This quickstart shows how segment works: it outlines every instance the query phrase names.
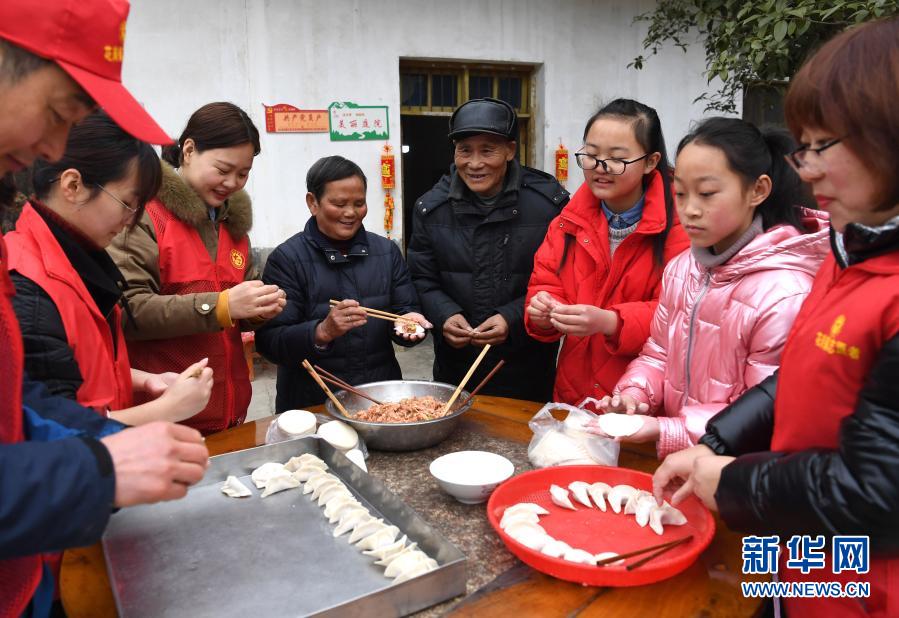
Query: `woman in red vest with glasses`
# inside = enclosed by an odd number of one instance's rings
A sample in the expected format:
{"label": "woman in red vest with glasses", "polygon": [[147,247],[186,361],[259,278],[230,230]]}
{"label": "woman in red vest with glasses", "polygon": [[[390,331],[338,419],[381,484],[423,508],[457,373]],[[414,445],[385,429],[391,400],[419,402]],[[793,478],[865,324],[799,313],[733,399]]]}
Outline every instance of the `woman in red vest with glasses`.
{"label": "woman in red vest with glasses", "polygon": [[[837,583],[840,596],[783,598],[788,617],[899,616],[899,330],[899,177],[896,173],[896,153],[899,146],[899,18],[851,28],[824,45],[793,78],[785,102],[786,122],[801,145],[787,159],[811,187],[820,208],[830,213],[832,253],[825,259],[786,340],[779,372],[754,387],[709,422],[699,445],[669,456],[653,477],[658,498],[674,478],[686,479],[673,501],[692,491],[732,529],[769,538],[780,552],[772,570],[793,592],[814,588],[809,582]],[[856,583],[869,584],[867,594],[857,595]]]}
{"label": "woman in red vest with glasses", "polygon": [[133,366],[149,372],[185,369],[196,357],[207,357],[215,375],[212,395],[205,409],[184,423],[207,435],[243,423],[251,397],[251,387],[242,349],[241,328],[249,331],[280,313],[285,303],[285,293],[277,287],[254,279],[250,258],[248,232],[252,223],[251,199],[243,190],[260,147],[258,131],[244,111],[229,102],[205,104],[192,115],[177,144],[163,148],[162,186],[156,198],[149,203],[138,224],[115,239],[111,253],[128,283],[127,297],[134,318],[126,321],[126,337]]}

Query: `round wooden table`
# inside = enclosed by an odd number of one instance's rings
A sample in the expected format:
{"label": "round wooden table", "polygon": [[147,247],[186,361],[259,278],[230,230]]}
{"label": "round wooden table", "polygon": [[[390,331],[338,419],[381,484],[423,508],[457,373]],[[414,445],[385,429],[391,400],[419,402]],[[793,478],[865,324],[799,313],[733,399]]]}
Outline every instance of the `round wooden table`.
{"label": "round wooden table", "polygon": [[[741,536],[730,531],[718,520],[716,534],[710,546],[690,568],[676,576],[653,585],[630,588],[604,588],[586,587],[549,577],[520,563],[454,604],[448,611],[457,616],[479,616],[538,615],[542,617],[565,616],[634,616],[651,615],[657,618],[692,616],[719,616],[731,618],[755,615],[761,601],[742,597],[740,583],[750,578],[741,573]],[[101,618],[117,616],[101,545],[67,551],[64,556],[60,584],[63,605],[70,618]],[[497,397],[478,397],[458,430],[520,443],[528,443],[532,434],[526,423],[543,405],[538,403]],[[263,444],[270,418],[249,423],[208,437],[206,443],[212,456]],[[619,465],[651,473],[658,465],[653,445],[624,445],[621,451]]]}

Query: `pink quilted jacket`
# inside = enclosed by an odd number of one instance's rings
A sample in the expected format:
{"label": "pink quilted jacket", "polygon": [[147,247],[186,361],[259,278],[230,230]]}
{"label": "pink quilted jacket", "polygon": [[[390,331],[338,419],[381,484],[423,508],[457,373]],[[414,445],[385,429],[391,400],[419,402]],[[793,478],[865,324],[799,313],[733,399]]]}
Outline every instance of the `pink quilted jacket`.
{"label": "pink quilted jacket", "polygon": [[659,417],[660,433],[657,450],[660,459],[673,452],[695,445],[704,432],[707,420],[776,370],[791,325],[812,285],[815,274],[829,250],[828,220],[826,213],[803,209],[803,222],[809,233],[801,234],[791,226],[777,226],[756,236],[724,264],[708,269],[696,261],[693,250],[686,251],[670,262],[664,272],[660,300],[651,325],[650,337],[614,389],[650,405],[650,413]]}

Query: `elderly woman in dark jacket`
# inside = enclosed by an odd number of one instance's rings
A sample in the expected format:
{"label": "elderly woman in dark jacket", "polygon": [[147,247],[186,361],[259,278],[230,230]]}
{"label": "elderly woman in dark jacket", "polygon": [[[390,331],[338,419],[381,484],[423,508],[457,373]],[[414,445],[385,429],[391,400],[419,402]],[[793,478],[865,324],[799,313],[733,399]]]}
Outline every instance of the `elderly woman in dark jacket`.
{"label": "elderly woman in dark jacket", "polygon": [[[383,310],[409,318],[426,328],[432,327],[419,312],[418,299],[399,249],[392,241],[364,230],[362,221],[367,212],[365,175],[355,163],[337,155],[318,160],[307,173],[307,204],[312,214],[303,231],[284,242],[269,257],[262,277],[267,284],[275,284],[288,293],[285,310],[256,333],[256,350],[278,365],[276,408],[277,412],[323,402],[326,396],[300,365],[305,357],[352,384],[403,378],[390,341],[409,346],[420,342],[425,335],[397,335],[391,322],[378,319],[367,320],[363,307]],[[328,306],[332,298],[340,301],[335,307]]]}

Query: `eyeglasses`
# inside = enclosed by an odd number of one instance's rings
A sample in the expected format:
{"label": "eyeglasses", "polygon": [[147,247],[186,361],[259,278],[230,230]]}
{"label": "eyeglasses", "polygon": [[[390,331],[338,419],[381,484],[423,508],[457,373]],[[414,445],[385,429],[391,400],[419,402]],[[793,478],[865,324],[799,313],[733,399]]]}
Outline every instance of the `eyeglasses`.
{"label": "eyeglasses", "polygon": [[577,152],[575,156],[577,164],[581,169],[588,170],[593,170],[601,165],[605,173],[613,175],[622,175],[626,170],[627,165],[637,162],[649,156],[648,153],[640,157],[630,160],[625,160],[613,158],[605,159],[600,159],[593,155],[587,153]]}
{"label": "eyeglasses", "polygon": [[[820,171],[820,161],[821,153],[835,145],[839,144],[845,138],[841,137],[829,141],[814,149],[808,145],[801,146],[784,157],[795,171],[815,172]],[[816,155],[813,159],[809,156],[812,152]]]}
{"label": "eyeglasses", "polygon": [[114,195],[106,189],[101,184],[95,184],[98,188],[114,200],[128,213],[127,217],[133,217],[138,213],[138,208],[133,207],[129,205]]}

